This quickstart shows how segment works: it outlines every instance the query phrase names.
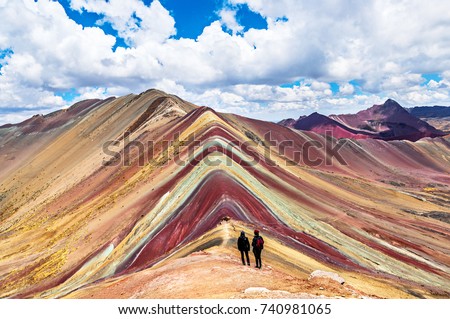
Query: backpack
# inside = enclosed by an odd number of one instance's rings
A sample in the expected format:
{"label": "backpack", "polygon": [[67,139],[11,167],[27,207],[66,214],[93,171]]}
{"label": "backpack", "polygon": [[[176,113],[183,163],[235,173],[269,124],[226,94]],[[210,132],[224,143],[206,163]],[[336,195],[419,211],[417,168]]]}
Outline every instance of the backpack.
{"label": "backpack", "polygon": [[262,237],[258,237],[256,238],[255,247],[256,249],[261,250],[263,249],[264,241]]}

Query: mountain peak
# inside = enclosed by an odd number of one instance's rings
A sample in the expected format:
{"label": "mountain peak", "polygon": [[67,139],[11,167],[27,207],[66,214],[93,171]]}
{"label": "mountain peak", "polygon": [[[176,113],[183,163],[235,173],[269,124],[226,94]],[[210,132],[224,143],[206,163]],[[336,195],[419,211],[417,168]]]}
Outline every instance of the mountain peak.
{"label": "mountain peak", "polygon": [[400,106],[399,103],[394,100],[390,98],[388,98],[385,102],[384,104],[395,104],[399,106]]}
{"label": "mountain peak", "polygon": [[444,133],[436,129],[427,123],[412,115],[396,101],[389,98],[382,104],[376,104],[369,108],[358,112],[355,114],[333,115],[327,116],[314,112],[308,116],[300,119],[294,122],[291,120],[280,121],[282,125],[301,130],[314,131],[317,133],[322,133],[327,130],[333,130],[335,136],[341,137],[364,138],[375,138],[388,140],[399,139],[405,139],[414,141],[424,137],[429,137],[442,136]]}
{"label": "mountain peak", "polygon": [[384,102],[383,106],[386,108],[398,109],[405,110],[398,102],[392,99],[388,99]]}
{"label": "mountain peak", "polygon": [[278,122],[277,124],[287,127],[293,127],[297,121],[295,119],[291,118],[286,118],[288,119],[284,119]]}
{"label": "mountain peak", "polygon": [[298,120],[294,127],[298,129],[306,129],[306,127],[320,125],[330,124],[335,122],[335,121],[324,115],[317,112],[313,112],[312,114],[303,118]]}
{"label": "mountain peak", "polygon": [[375,105],[374,105],[370,108],[369,109],[358,112],[358,114],[370,113],[372,118],[373,117],[377,117],[382,116],[380,117],[391,116],[397,116],[398,114],[402,114],[409,113],[407,110],[402,107],[399,103],[392,99],[387,99],[383,104]]}
{"label": "mountain peak", "polygon": [[384,102],[383,106],[387,108],[391,108],[405,110],[406,112],[406,109],[401,106],[398,102],[392,99],[388,99]]}

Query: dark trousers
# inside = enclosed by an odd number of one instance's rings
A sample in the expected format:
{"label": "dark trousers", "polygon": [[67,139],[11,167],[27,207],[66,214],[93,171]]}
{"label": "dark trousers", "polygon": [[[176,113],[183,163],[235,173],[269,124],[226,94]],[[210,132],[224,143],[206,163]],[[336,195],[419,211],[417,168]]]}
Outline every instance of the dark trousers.
{"label": "dark trousers", "polygon": [[240,251],[241,255],[241,257],[243,265],[245,265],[244,254],[245,253],[246,258],[248,266],[250,264],[248,251]]}
{"label": "dark trousers", "polygon": [[261,250],[255,249],[253,251],[255,257],[256,267],[261,268],[262,264],[261,257]]}

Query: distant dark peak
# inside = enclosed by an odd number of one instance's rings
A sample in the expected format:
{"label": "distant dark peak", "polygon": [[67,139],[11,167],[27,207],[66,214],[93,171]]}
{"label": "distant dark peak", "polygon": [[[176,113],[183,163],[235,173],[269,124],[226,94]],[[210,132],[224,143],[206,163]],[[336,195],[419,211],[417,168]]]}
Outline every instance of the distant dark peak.
{"label": "distant dark peak", "polygon": [[315,118],[319,118],[326,117],[326,116],[321,114],[317,112],[314,112],[312,113],[308,116],[306,117]]}
{"label": "distant dark peak", "polygon": [[394,100],[390,99],[389,99],[385,101],[384,105],[388,107],[395,108],[399,108],[404,109],[399,103]]}
{"label": "distant dark peak", "polygon": [[382,115],[391,116],[395,114],[409,113],[406,109],[402,107],[399,103],[394,100],[390,99],[389,99],[384,102],[384,103],[379,105],[375,105],[367,110],[362,111],[358,112],[361,113],[372,112],[375,116],[375,114]]}
{"label": "distant dark peak", "polygon": [[392,99],[387,99],[382,106],[387,109],[404,109],[399,103]]}
{"label": "distant dark peak", "polygon": [[337,126],[341,125],[334,120],[328,117],[317,112],[314,112],[308,116],[301,119],[297,121],[294,127],[294,128],[304,130],[309,130],[317,126],[328,125],[337,125]]}
{"label": "distant dark peak", "polygon": [[312,120],[316,121],[320,121],[324,123],[329,123],[333,122],[334,123],[335,121],[327,116],[324,115],[317,112],[314,112],[308,116],[305,117],[298,121],[302,121],[306,120],[310,121]]}
{"label": "distant dark peak", "polygon": [[[295,119],[291,118],[286,118],[288,119],[284,119],[280,121],[279,122],[279,123],[285,121],[295,121]],[[302,117],[301,115],[300,118]]]}
{"label": "distant dark peak", "polygon": [[[312,113],[307,117],[298,120],[293,127],[300,130],[305,130],[321,132],[325,129],[331,129],[335,131],[336,136],[344,137],[363,138],[376,138],[386,140],[406,140],[415,141],[424,137],[430,137],[443,136],[442,132],[437,130],[427,123],[414,116],[393,99],[388,99],[382,104],[374,105],[368,109],[362,110],[355,114],[330,115],[328,117],[317,112]],[[446,114],[442,110],[440,113]]]}
{"label": "distant dark peak", "polygon": [[294,118],[289,118],[281,120],[282,121],[277,122],[278,125],[281,125],[287,127],[294,127],[294,126],[297,122],[299,120],[303,117],[301,115],[300,118],[298,120],[292,119]]}
{"label": "distant dark peak", "polygon": [[292,128],[294,128],[296,124],[306,118],[308,117],[305,115],[301,115],[297,120],[293,118],[289,118],[281,120],[282,121],[277,122],[277,124],[287,127]]}

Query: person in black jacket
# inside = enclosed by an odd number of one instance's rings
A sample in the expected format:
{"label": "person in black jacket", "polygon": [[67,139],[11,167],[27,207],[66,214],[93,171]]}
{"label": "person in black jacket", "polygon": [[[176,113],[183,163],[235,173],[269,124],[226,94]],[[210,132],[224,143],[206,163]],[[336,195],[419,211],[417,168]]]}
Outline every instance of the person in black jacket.
{"label": "person in black jacket", "polygon": [[244,254],[244,252],[246,257],[247,263],[247,265],[250,265],[249,255],[250,245],[248,238],[245,236],[245,232],[241,230],[241,234],[237,241],[237,247],[241,254],[241,257],[243,265],[245,265]]}
{"label": "person in black jacket", "polygon": [[261,253],[263,249],[264,242],[263,238],[259,235],[259,230],[255,230],[254,233],[254,237],[252,241],[253,252],[255,257],[256,266],[254,267],[258,268],[262,268]]}

